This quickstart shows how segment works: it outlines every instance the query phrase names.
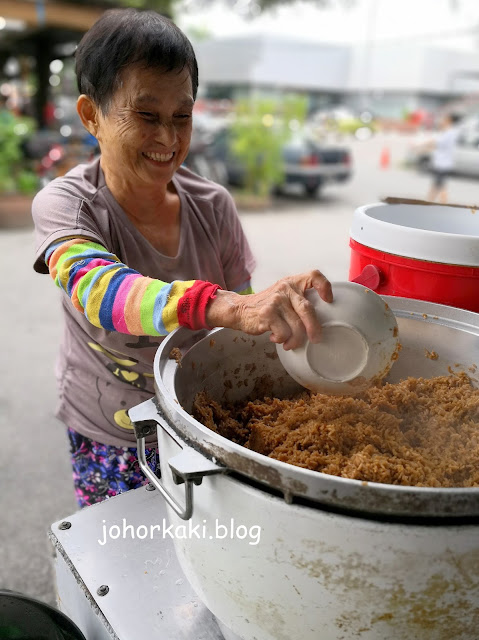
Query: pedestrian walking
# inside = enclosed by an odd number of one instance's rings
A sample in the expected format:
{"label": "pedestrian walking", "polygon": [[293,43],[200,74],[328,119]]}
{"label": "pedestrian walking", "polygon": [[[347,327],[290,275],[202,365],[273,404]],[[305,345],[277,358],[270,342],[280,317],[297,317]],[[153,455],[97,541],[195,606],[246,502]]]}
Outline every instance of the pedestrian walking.
{"label": "pedestrian walking", "polygon": [[433,151],[431,165],[433,177],[433,181],[430,188],[427,199],[432,202],[437,201],[442,204],[446,204],[448,200],[447,185],[447,181],[454,167],[454,150],[459,134],[459,128],[460,116],[453,113],[445,115],[442,119],[440,125],[440,133],[433,146]]}

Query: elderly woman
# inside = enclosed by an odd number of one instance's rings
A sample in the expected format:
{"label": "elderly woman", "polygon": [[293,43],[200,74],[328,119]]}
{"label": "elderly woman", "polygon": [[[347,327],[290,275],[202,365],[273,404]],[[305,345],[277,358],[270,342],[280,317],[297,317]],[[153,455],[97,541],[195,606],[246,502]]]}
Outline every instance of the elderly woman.
{"label": "elderly woman", "polygon": [[[219,326],[237,329],[255,335],[270,331],[272,340],[288,349],[300,346],[306,335],[315,342],[321,329],[303,292],[314,286],[325,301],[332,300],[331,285],[319,271],[286,278],[260,293],[252,293],[249,281],[255,264],[232,199],[226,190],[182,167],[188,152],[192,129],[192,113],[198,86],[198,71],[194,52],[188,39],[171,21],[155,13],[128,9],[107,11],[85,35],[76,50],[76,71],[80,95],[76,106],[83,125],[97,140],[102,154],[91,163],[77,166],[63,177],[53,181],[37,195],[32,206],[36,235],[36,271],[50,274],[63,292],[64,333],[57,366],[59,397],[57,415],[68,427],[76,495],[81,507],[140,485],[144,480],[137,464],[133,428],[126,411],[153,395],[152,361],[161,338],[179,326],[194,330]],[[156,451],[149,447],[147,459],[153,471],[156,467]]]}

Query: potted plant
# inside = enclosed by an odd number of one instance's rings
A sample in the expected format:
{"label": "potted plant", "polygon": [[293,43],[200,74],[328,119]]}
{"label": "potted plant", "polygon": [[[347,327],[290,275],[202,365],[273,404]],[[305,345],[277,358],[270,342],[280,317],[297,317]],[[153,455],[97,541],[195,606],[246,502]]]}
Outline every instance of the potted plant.
{"label": "potted plant", "polygon": [[22,144],[35,129],[34,121],[30,118],[17,116],[3,108],[0,112],[0,227],[19,227],[31,224],[31,204],[33,196],[39,188],[38,178],[28,160],[25,159],[22,150]]}

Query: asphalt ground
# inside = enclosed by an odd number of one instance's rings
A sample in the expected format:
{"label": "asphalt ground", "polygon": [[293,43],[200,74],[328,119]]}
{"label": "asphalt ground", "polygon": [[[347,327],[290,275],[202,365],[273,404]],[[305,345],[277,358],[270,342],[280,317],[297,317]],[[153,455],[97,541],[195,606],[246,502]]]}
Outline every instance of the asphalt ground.
{"label": "asphalt ground", "polygon": [[[33,231],[29,229],[0,230],[0,332],[2,336],[0,378],[0,432],[2,436],[0,451],[0,588],[14,589],[54,605],[55,593],[52,566],[52,552],[46,533],[50,524],[73,513],[77,509],[73,494],[65,428],[53,417],[56,400],[54,362],[62,330],[58,291],[49,277],[36,274],[33,270]],[[413,141],[409,138],[393,134],[376,137],[366,143],[351,142],[354,160],[354,178],[348,183],[326,187],[319,198],[310,201],[293,193],[277,200],[271,209],[261,212],[241,212],[242,222],[258,262],[253,284],[257,292],[283,276],[312,268],[320,268],[332,281],[347,279],[349,259],[349,228],[355,208],[389,195],[406,197],[425,198],[431,177],[403,168],[402,164],[407,148]],[[479,180],[453,178],[450,182],[450,201],[472,204],[479,203]],[[381,169],[379,160],[384,147],[389,150],[391,162],[389,168]]]}

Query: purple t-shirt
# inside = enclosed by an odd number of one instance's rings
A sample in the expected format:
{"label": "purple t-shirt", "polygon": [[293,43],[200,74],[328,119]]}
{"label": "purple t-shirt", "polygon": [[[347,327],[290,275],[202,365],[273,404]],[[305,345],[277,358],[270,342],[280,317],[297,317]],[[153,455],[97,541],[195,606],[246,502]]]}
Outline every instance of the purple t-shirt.
{"label": "purple t-shirt", "polygon": [[[108,189],[98,158],[91,163],[77,166],[63,177],[55,180],[38,193],[33,202],[36,254],[34,269],[41,273],[49,273],[44,258],[45,251],[52,243],[66,237],[77,236],[90,239],[102,245],[129,267],[146,276],[168,282],[175,280],[204,280],[219,284],[224,289],[235,290],[250,279],[255,263],[240,223],[232,197],[223,187],[202,178],[182,166],[172,180],[180,199],[180,241],[177,257],[162,255],[136,228]],[[135,336],[103,330],[92,325],[83,314],[76,310],[66,293],[61,292],[65,324],[56,368],[59,393],[59,402],[56,414],[65,424],[82,434],[101,443],[119,446],[133,446],[136,437],[126,411],[154,394],[152,364],[162,337]],[[149,437],[147,444],[154,442],[155,438]]]}

